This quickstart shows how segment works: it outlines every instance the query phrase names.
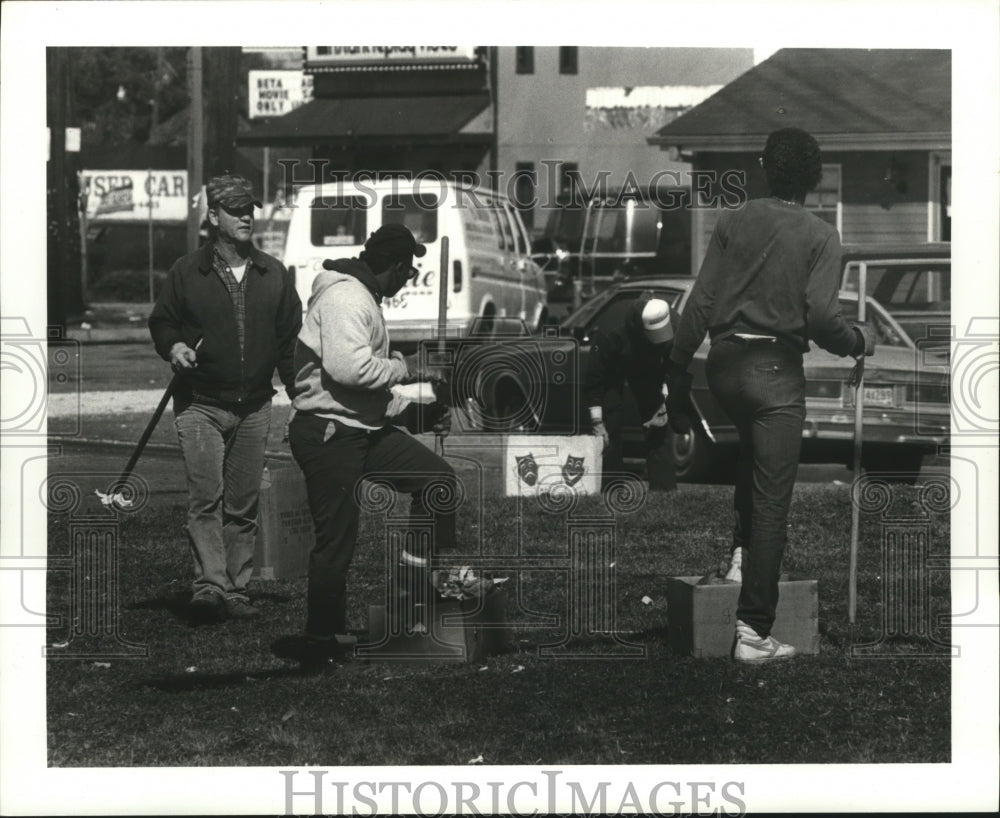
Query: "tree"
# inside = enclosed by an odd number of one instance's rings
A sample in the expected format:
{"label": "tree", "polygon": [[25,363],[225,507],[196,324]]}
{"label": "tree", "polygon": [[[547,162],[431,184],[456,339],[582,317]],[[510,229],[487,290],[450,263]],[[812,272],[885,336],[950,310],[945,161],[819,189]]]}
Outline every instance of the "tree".
{"label": "tree", "polygon": [[86,144],[120,144],[130,142],[145,143],[155,125],[174,115],[187,106],[186,71],[186,48],[155,48],[125,47],[103,48],[84,47],[72,49],[74,69],[72,81],[76,109]]}

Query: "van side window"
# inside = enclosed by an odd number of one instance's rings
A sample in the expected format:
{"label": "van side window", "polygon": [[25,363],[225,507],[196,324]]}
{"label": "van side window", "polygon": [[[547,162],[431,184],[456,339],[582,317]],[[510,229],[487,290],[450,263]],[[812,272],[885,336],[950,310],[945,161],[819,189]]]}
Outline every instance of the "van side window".
{"label": "van side window", "polygon": [[418,243],[428,243],[436,241],[438,229],[437,220],[438,196],[431,194],[395,194],[384,197],[382,205],[382,224],[402,224],[410,230]]}
{"label": "van side window", "polygon": [[513,249],[513,240],[510,228],[510,224],[503,211],[502,204],[494,202],[489,205],[489,211],[493,220],[498,233],[498,248],[505,250],[509,250]]}
{"label": "van side window", "polygon": [[519,255],[524,255],[528,252],[526,243],[516,216],[514,211],[510,204],[505,202],[503,205],[503,209],[510,225],[512,233],[513,242],[512,249]]}
{"label": "van side window", "polygon": [[367,212],[365,206],[365,200],[359,197],[316,197],[310,205],[311,223],[311,242],[313,246],[320,247],[338,246],[342,245],[355,246],[363,244],[367,237]]}

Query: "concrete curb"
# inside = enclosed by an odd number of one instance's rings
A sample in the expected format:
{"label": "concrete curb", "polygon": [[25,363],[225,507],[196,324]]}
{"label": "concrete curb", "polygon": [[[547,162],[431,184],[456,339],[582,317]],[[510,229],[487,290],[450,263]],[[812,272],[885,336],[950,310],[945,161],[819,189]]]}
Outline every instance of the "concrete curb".
{"label": "concrete curb", "polygon": [[[135,448],[136,442],[111,439],[103,439],[49,436],[49,444],[67,447],[131,449]],[[156,454],[166,454],[179,457],[181,453],[180,447],[175,444],[149,443],[144,447],[144,451]],[[293,458],[290,452],[269,450],[264,453],[267,459],[293,462]]]}
{"label": "concrete curb", "polygon": [[87,344],[116,343],[135,343],[139,342],[152,344],[152,339],[147,328],[144,326],[140,328],[102,328],[82,329],[78,327],[67,328],[65,338]]}

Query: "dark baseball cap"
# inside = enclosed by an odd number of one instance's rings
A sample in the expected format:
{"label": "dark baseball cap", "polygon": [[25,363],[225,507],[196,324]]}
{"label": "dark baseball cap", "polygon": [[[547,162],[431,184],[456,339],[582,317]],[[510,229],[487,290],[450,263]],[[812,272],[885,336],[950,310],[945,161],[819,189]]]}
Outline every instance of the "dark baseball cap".
{"label": "dark baseball cap", "polygon": [[410,230],[402,224],[392,223],[382,226],[373,232],[365,244],[366,251],[382,255],[395,260],[405,260],[411,257],[423,257],[426,253],[427,248],[422,244],[418,243]]}
{"label": "dark baseball cap", "polygon": [[258,208],[262,208],[262,203],[254,196],[251,182],[243,176],[232,174],[224,174],[216,176],[209,180],[206,186],[206,194],[208,207],[214,207],[220,205],[228,209],[239,209],[251,204]]}

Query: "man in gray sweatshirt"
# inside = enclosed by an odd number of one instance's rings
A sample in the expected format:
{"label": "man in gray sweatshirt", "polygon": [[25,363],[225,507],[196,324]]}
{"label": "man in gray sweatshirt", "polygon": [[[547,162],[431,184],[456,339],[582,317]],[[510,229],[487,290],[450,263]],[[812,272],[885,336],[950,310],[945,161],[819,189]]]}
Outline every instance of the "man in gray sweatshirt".
{"label": "man in gray sweatshirt", "polygon": [[[404,225],[388,224],[373,232],[358,259],[328,260],[315,280],[294,355],[295,379],[294,418],[289,427],[289,445],[305,476],[310,509],[315,523],[316,543],[310,556],[306,632],[295,652],[305,666],[320,667],[342,655],[335,636],[346,632],[346,579],[357,539],[359,520],[355,491],[364,476],[376,473],[398,491],[412,494],[411,516],[434,519],[434,555],[456,551],[454,499],[459,496],[453,467],[420,442],[395,427],[409,403],[391,388],[401,384],[439,379],[441,373],[419,366],[416,355],[408,359],[397,351],[390,352],[390,342],[381,309],[382,300],[397,295],[414,273],[413,256],[422,257],[427,251]],[[416,567],[430,568],[429,554],[409,555]]]}

